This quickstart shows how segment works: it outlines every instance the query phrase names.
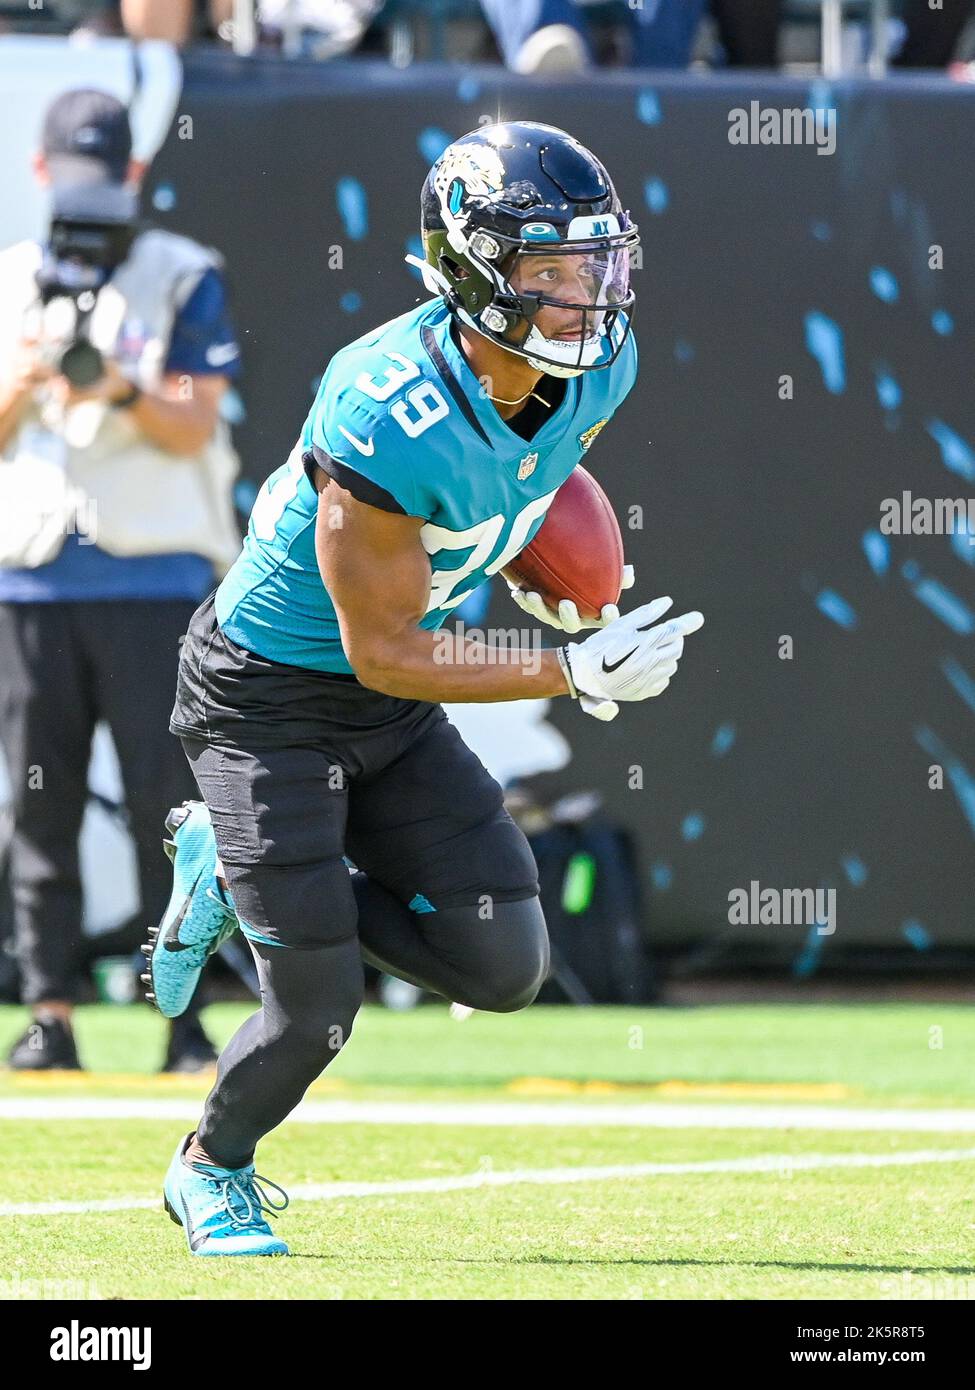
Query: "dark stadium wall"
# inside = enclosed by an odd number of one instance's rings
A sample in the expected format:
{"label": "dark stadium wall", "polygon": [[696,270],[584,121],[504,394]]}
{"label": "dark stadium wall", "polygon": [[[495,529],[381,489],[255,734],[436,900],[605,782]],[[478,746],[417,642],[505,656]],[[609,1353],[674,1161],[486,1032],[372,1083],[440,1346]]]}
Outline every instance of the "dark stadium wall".
{"label": "dark stadium wall", "polygon": [[[236,63],[189,55],[180,112],[193,116],[191,140],[172,132],[147,185],[147,211],[159,221],[215,244],[226,254],[244,348],[244,417],[237,434],[251,488],[286,458],[330,353],[426,295],[402,255],[418,248],[418,192],[426,169],[448,140],[498,115],[565,126],[603,157],[644,235],[635,326],[642,361],[639,384],[587,460],[614,500],[638,579],[634,601],[665,593],[708,617],[665,697],[602,726],[560,700],[550,714],[575,751],[558,787],[598,786],[612,814],[638,833],[655,940],[673,946],[717,938],[732,955],[764,949],[806,975],[853,948],[896,947],[929,959],[975,943],[975,547],[965,536],[881,534],[884,498],[966,498],[975,493],[975,407],[971,385],[975,209],[970,164],[975,92],[922,78],[828,86],[771,78],[698,80],[619,73],[587,85],[535,84],[492,71]],[[836,107],[837,149],[730,144],[728,112],[755,99],[765,107]],[[836,929],[728,924],[728,892],[755,881],[763,887],[836,889]],[[497,625],[520,626],[521,616],[499,590],[490,614]]]}

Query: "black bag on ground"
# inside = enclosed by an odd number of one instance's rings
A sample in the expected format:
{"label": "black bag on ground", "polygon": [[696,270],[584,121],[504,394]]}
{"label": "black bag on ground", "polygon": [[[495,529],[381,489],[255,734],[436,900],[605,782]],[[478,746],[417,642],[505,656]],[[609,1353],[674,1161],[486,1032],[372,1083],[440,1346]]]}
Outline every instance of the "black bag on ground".
{"label": "black bag on ground", "polygon": [[656,995],[651,959],[644,938],[640,888],[633,843],[627,832],[596,817],[575,824],[555,824],[528,838],[538,865],[542,904],[552,945],[552,972],[538,997],[540,1002],[643,1004],[652,1002]]}

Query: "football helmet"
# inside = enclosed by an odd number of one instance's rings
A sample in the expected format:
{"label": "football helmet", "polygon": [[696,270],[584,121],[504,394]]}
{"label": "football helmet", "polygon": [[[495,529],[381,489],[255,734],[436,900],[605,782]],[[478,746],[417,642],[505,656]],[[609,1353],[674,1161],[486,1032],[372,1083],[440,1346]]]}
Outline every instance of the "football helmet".
{"label": "football helmet", "polygon": [[451,143],[432,166],[421,192],[421,229],[425,260],[410,255],[405,259],[418,267],[430,292],[441,295],[460,321],[543,372],[560,378],[608,367],[617,358],[630,331],[634,294],[630,286],[630,254],[639,241],[638,229],[622,206],[604,165],[576,139],[558,128],[532,122],[509,122],[483,126]]}

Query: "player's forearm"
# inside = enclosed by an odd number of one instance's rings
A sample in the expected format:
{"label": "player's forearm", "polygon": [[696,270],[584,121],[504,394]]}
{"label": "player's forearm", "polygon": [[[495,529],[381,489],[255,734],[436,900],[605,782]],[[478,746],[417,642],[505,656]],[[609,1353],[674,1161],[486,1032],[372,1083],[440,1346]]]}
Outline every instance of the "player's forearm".
{"label": "player's forearm", "polygon": [[31,399],[32,392],[23,388],[19,383],[0,388],[0,448],[5,447],[21,423]]}
{"label": "player's forearm", "polygon": [[476,641],[463,641],[451,632],[431,633],[416,628],[414,632],[383,644],[372,642],[364,650],[346,642],[349,660],[360,681],[369,688],[400,698],[430,701],[483,703],[534,698],[545,698],[569,693],[556,651],[527,648],[512,650]]}

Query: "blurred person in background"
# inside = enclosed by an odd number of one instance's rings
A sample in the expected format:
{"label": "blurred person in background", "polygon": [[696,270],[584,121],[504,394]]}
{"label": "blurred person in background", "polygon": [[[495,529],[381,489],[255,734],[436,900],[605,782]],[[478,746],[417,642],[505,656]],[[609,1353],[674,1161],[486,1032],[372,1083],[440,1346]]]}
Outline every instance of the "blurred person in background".
{"label": "blurred person in background", "polygon": [[933,8],[929,0],[905,0],[899,14],[906,31],[904,41],[892,60],[893,66],[909,68],[946,67],[952,59],[966,25],[975,11],[975,0],[943,0],[943,5]]}
{"label": "blurred person in background", "polygon": [[[253,0],[258,38],[264,43],[285,48],[289,55],[324,60],[345,54],[357,46],[373,18],[381,9],[383,0]],[[184,46],[195,39],[208,36],[231,37],[235,0],[118,0],[125,32],[137,39],[164,39],[178,46]]]}
{"label": "blurred person in background", "polygon": [[[774,67],[781,0],[710,0],[665,0],[641,0],[626,6],[631,65],[635,67],[685,68],[689,65],[699,21],[709,7],[714,15],[727,61],[732,66]],[[585,0],[480,0],[506,66],[521,74],[582,71],[592,62]]]}
{"label": "blurred person in background", "polygon": [[[167,729],[178,648],[192,611],[235,557],[240,543],[231,495],[238,464],[219,403],[240,362],[218,254],[185,237],[140,224],[129,121],[126,108],[109,94],[84,89],[59,96],[46,114],[35,174],[53,193],[48,242],[25,241],[0,253],[0,738],[10,774],[15,825],[10,854],[16,941],[23,991],[35,1019],[8,1057],[14,1069],[78,1068],[71,1018],[84,944],[78,851],[92,735],[97,720],[108,722],[118,753],[146,915],[158,919],[168,898],[167,863],[159,851],[159,804],[193,795],[192,779]],[[172,1031],[165,1069],[194,1070],[215,1057],[197,1016]]]}

